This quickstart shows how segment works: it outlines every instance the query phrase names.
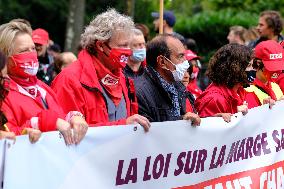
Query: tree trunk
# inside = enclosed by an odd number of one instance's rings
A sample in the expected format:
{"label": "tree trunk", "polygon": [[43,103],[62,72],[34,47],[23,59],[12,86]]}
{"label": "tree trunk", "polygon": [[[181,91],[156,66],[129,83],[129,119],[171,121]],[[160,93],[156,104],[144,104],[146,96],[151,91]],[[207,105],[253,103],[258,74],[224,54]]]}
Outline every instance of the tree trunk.
{"label": "tree trunk", "polygon": [[134,21],[135,11],[135,0],[127,0],[127,15],[131,16],[133,19]]}
{"label": "tree trunk", "polygon": [[65,46],[64,50],[66,51],[70,51],[76,54],[77,53],[80,41],[80,36],[83,30],[84,21],[85,11],[85,0],[70,0],[69,9],[69,13],[67,23],[66,31]]}

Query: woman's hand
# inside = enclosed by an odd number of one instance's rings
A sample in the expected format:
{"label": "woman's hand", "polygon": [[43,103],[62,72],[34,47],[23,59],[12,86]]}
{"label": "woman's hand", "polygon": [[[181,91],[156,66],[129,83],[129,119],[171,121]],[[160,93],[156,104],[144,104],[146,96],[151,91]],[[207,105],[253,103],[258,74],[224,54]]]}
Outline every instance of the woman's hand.
{"label": "woman's hand", "polygon": [[37,142],[39,139],[41,135],[41,131],[37,129],[29,128],[25,128],[25,129],[24,133],[25,132],[29,135],[29,139],[32,144]]}
{"label": "woman's hand", "polygon": [[61,133],[64,139],[65,143],[67,146],[73,144],[74,144],[74,142],[72,134],[71,125],[66,121],[62,119],[58,118],[56,122],[56,126],[58,131]]}
{"label": "woman's hand", "polygon": [[268,97],[263,100],[263,104],[269,104],[269,109],[273,109],[272,108],[275,104],[275,100],[274,100],[270,97]]}
{"label": "woman's hand", "polygon": [[243,115],[246,115],[248,112],[248,104],[245,100],[243,104],[244,105],[237,106],[237,110],[238,112],[242,112]]}
{"label": "woman's hand", "polygon": [[14,140],[15,141],[16,140],[16,136],[13,132],[1,131],[0,132],[0,140],[3,139],[7,138],[6,139]]}
{"label": "woman's hand", "polygon": [[225,122],[229,123],[231,120],[231,116],[234,114],[228,113],[219,113],[215,114],[215,117],[222,117]]}
{"label": "woman's hand", "polygon": [[79,144],[80,142],[84,137],[85,136],[88,129],[88,125],[84,118],[81,116],[73,116],[70,121],[71,126],[73,129],[73,142],[74,140],[75,144]]}

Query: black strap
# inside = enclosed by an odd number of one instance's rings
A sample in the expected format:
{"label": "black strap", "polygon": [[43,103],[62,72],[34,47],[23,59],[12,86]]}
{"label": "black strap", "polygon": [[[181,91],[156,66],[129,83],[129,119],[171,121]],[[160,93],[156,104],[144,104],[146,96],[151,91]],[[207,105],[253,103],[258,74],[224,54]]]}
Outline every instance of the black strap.
{"label": "black strap", "polygon": [[126,84],[128,91],[128,96],[130,100],[130,102],[135,102],[135,97],[134,93],[132,93],[130,89],[130,85],[129,78],[128,77],[124,77],[126,78]]}
{"label": "black strap", "polygon": [[257,88],[269,96],[270,96],[262,87],[255,85]]}
{"label": "black strap", "polygon": [[41,101],[45,109],[49,109],[48,105],[46,101],[46,100],[41,97]]}

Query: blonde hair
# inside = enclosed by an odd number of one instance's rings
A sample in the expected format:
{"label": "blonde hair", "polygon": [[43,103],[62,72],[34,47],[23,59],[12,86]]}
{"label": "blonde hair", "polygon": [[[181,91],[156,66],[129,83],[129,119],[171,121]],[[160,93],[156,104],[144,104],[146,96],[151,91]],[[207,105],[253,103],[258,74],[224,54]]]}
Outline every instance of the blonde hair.
{"label": "blonde hair", "polygon": [[134,23],[130,17],[119,13],[114,9],[110,9],[105,12],[96,16],[94,20],[91,21],[89,25],[85,28],[84,32],[81,36],[81,44],[83,48],[87,48],[90,46],[94,45],[95,41],[99,40],[100,41],[105,41],[109,40],[112,36],[114,31],[117,30],[129,30],[134,29]]}
{"label": "blonde hair", "polygon": [[235,35],[239,36],[242,41],[245,42],[245,35],[247,31],[247,29],[242,26],[235,25],[235,26],[230,27],[230,31],[233,31],[234,35]]}
{"label": "blonde hair", "polygon": [[27,24],[20,22],[14,21],[4,24],[3,23],[0,27],[0,51],[2,51],[7,57],[11,56],[14,48],[14,41],[17,35],[22,34],[27,34],[31,35],[32,33],[32,29]]}

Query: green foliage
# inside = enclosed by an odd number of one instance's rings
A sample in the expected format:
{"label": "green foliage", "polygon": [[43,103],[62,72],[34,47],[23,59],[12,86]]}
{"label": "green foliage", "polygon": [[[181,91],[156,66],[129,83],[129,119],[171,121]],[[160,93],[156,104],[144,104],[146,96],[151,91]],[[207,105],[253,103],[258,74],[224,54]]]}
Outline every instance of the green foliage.
{"label": "green foliage", "polygon": [[28,20],[31,24],[34,29],[39,27],[48,30],[51,38],[60,44],[64,44],[65,29],[66,25],[66,20],[68,12],[68,0],[52,0],[54,1],[46,0],[1,0],[0,3],[0,22],[3,23],[9,22],[10,20],[18,18],[23,18]]}
{"label": "green foliage", "polygon": [[[208,57],[213,52],[227,42],[226,38],[230,26],[235,25],[241,25],[247,27],[256,25],[259,13],[264,10],[275,10],[280,11],[284,16],[284,0],[278,0],[269,1],[265,0],[164,0],[164,7],[169,10],[173,10],[177,17],[177,22],[175,28],[176,31],[188,37],[194,38],[197,42],[201,54]],[[40,27],[48,30],[52,39],[63,46],[65,38],[65,32],[68,13],[69,0],[0,0],[0,22],[5,23],[15,18],[24,18],[30,21],[34,29]],[[88,24],[95,16],[111,7],[115,8],[120,12],[127,14],[127,0],[86,0],[86,6],[85,23]],[[146,24],[153,33],[153,19],[150,12],[159,11],[159,0],[135,0],[135,8],[134,21]],[[156,35],[152,33],[152,36]]]}
{"label": "green foliage", "polygon": [[175,27],[176,31],[182,34],[186,37],[195,39],[197,43],[199,49],[199,53],[200,53],[206,57],[208,52],[214,51],[216,49],[222,46],[228,42],[226,38],[228,34],[230,27],[234,25],[240,25],[246,27],[252,26],[257,24],[258,15],[253,13],[247,12],[240,12],[227,8],[229,9],[225,9],[218,11],[204,11],[195,15],[191,17],[183,17],[182,15],[178,15],[178,21]]}
{"label": "green foliage", "polygon": [[109,8],[116,8],[119,12],[127,14],[126,13],[126,1],[108,0],[86,0],[86,10],[85,23],[88,24],[96,15],[101,13],[105,11]]}

